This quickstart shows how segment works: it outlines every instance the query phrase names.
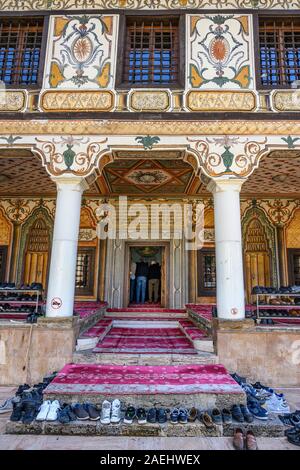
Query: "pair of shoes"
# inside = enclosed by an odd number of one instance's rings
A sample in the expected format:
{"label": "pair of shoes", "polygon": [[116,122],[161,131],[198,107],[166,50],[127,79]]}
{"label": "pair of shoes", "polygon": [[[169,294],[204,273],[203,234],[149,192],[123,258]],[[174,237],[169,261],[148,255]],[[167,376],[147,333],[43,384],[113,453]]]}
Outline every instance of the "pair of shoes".
{"label": "pair of shoes", "polygon": [[285,434],[287,438],[288,442],[289,442],[294,445],[299,446],[300,446],[300,426],[298,425],[285,431]]}
{"label": "pair of shoes", "polygon": [[248,422],[246,423],[250,423],[253,421],[253,417],[251,413],[251,411],[246,405],[240,404],[242,405],[233,405],[231,409],[231,411],[233,419],[241,423]]}
{"label": "pair of shoes", "polygon": [[245,437],[242,429],[238,428],[237,428],[234,433],[233,442],[233,447],[237,450],[257,450],[258,448],[257,444],[256,439],[253,432],[251,431],[247,431]]}
{"label": "pair of shoes", "polygon": [[120,400],[116,399],[112,401],[112,403],[107,400],[104,400],[102,404],[101,415],[100,420],[102,424],[111,424],[109,423],[115,424],[119,423],[121,419],[121,405]]}
{"label": "pair of shoes", "polygon": [[75,413],[74,412],[72,405],[65,403],[58,409],[57,415],[57,419],[60,423],[65,424],[69,423],[78,419]]}
{"label": "pair of shoes", "polygon": [[178,423],[182,424],[186,424],[188,421],[188,416],[189,414],[187,409],[183,408],[174,408],[171,412],[170,416],[170,420],[171,424],[178,424]]}
{"label": "pair of shoes", "polygon": [[247,407],[251,414],[257,419],[266,421],[267,419],[268,421],[268,411],[260,405],[259,401],[254,399],[251,397],[247,397]]}
{"label": "pair of shoes", "polygon": [[100,419],[100,413],[96,406],[90,403],[86,403],[80,404],[81,403],[77,403],[75,404],[70,406],[71,410],[70,409],[66,409],[66,411],[64,411],[63,415],[67,415],[62,417],[62,419],[67,419],[71,412],[75,415],[75,419],[82,420],[90,420],[95,421]]}
{"label": "pair of shoes", "polygon": [[[158,422],[159,424],[163,424],[167,422],[168,418],[168,414],[170,411],[169,409],[159,408],[160,409],[154,408],[150,408],[147,413],[146,416],[146,420],[145,422],[152,423],[152,424]],[[136,413],[139,425],[140,424],[145,424],[143,419],[145,410],[143,408],[139,408]]]}
{"label": "pair of shoes", "polygon": [[267,398],[264,406],[269,412],[274,413],[286,414],[290,414],[290,408],[285,399],[283,395],[282,396],[274,392],[269,398]]}
{"label": "pair of shoes", "polygon": [[38,415],[36,417],[36,421],[56,421],[58,418],[58,413],[60,409],[60,404],[58,400],[55,400],[51,402],[50,400],[45,400],[41,405],[39,409]]}
{"label": "pair of shoes", "polygon": [[39,409],[39,405],[36,401],[29,399],[23,399],[25,400],[20,399],[19,401],[13,402],[13,410],[11,416],[10,415],[10,420],[14,422],[22,421],[23,424],[30,424],[35,418],[37,414]]}

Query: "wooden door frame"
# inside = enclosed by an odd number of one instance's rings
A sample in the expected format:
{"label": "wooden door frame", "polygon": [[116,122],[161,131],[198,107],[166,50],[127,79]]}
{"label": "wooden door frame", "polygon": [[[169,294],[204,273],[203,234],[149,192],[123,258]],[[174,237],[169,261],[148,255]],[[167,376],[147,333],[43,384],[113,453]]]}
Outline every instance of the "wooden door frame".
{"label": "wooden door frame", "polygon": [[4,282],[6,278],[7,267],[8,251],[8,246],[6,245],[1,245],[0,248],[1,251],[3,251],[3,259],[4,261],[2,270],[0,272],[0,282]]}
{"label": "wooden door frame", "polygon": [[289,284],[293,284],[295,283],[294,272],[294,266],[293,259],[295,255],[299,255],[300,257],[300,248],[289,248],[287,249],[288,259],[288,275],[289,279],[288,280]]}
{"label": "wooden door frame", "polygon": [[170,280],[170,241],[130,241],[125,243],[125,253],[124,276],[124,288],[123,293],[124,305],[125,309],[129,304],[129,298],[130,276],[130,248],[134,247],[155,246],[162,248],[162,265],[164,260],[165,270],[165,276],[161,278],[161,292],[164,292],[164,296],[161,299],[161,305],[165,307],[169,307],[169,290],[168,288]]}

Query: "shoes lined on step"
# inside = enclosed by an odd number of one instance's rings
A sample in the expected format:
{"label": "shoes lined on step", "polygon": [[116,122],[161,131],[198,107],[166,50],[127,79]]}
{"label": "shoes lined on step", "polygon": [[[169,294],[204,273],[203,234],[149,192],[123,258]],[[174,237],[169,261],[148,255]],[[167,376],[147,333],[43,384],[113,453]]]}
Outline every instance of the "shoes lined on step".
{"label": "shoes lined on step", "polygon": [[146,424],[147,422],[147,414],[145,409],[141,407],[136,410],[136,415],[138,422],[138,424]]}
{"label": "shoes lined on step", "polygon": [[96,406],[90,403],[86,403],[82,406],[84,406],[84,408],[87,412],[89,416],[89,419],[93,421],[96,421],[100,419],[100,413]]}
{"label": "shoes lined on step", "polygon": [[251,431],[247,431],[245,437],[243,431],[241,428],[237,428],[234,432],[233,443],[233,447],[237,450],[257,450],[258,448],[256,438],[253,432]]}

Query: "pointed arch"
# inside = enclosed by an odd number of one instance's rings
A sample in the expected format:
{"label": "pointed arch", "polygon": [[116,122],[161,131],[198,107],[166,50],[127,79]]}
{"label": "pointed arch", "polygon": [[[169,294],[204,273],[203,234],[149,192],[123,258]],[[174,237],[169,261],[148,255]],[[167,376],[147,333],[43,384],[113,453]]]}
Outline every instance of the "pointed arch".
{"label": "pointed arch", "polygon": [[46,286],[48,273],[49,263],[53,232],[53,221],[45,208],[37,208],[31,215],[23,225],[22,228],[19,255],[19,259],[17,277],[17,282],[21,283],[42,282],[44,289]]}
{"label": "pointed arch", "polygon": [[265,214],[264,211],[256,207],[250,207],[245,213],[242,222],[243,248],[244,256],[244,268],[245,282],[247,293],[247,298],[250,302],[252,287],[256,285],[263,285],[268,286],[273,285],[277,285],[276,240],[275,229]]}

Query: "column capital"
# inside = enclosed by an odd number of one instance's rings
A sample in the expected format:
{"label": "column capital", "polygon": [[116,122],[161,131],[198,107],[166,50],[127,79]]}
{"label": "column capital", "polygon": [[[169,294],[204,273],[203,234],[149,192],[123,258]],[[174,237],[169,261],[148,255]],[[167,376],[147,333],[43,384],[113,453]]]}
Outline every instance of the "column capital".
{"label": "column capital", "polygon": [[247,179],[233,178],[231,179],[211,179],[207,186],[207,190],[214,194],[216,193],[229,191],[233,191],[240,192],[243,184],[246,180]]}
{"label": "column capital", "polygon": [[89,188],[89,184],[87,182],[85,178],[72,175],[68,176],[64,175],[65,176],[57,177],[51,177],[52,181],[56,184],[58,190],[61,189],[66,188],[76,190],[83,192]]}

